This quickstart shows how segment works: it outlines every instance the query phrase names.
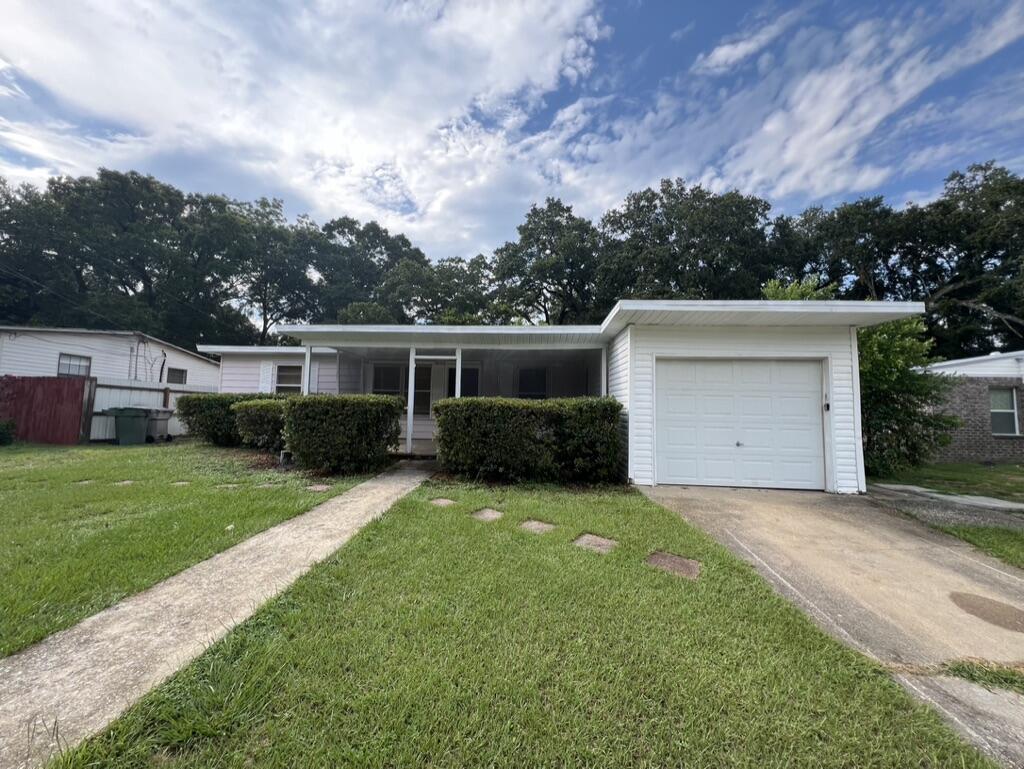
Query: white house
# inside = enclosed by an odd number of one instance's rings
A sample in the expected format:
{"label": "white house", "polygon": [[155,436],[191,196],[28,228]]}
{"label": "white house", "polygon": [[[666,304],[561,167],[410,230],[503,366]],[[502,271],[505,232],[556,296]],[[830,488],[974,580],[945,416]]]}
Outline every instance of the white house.
{"label": "white house", "polygon": [[[113,439],[113,418],[101,415],[103,410],[115,406],[140,405],[149,407],[172,406],[178,394],[189,392],[216,392],[219,385],[219,363],[206,357],[140,332],[16,326],[0,326],[0,375],[44,377],[63,376],[94,377],[97,383],[90,436],[93,440]],[[172,435],[183,432],[182,426],[173,419],[169,426]]]}
{"label": "white house", "polygon": [[944,411],[959,418],[962,424],[953,432],[950,444],[940,450],[936,457],[939,461],[1016,462],[1024,461],[1024,434],[1021,417],[1021,391],[1024,384],[1024,350],[946,361],[928,366],[930,372],[955,377],[948,395]]}
{"label": "white house", "polygon": [[679,484],[793,488],[855,493],[865,489],[861,436],[856,329],[924,312],[921,303],[821,301],[740,301],[620,300],[599,326],[290,325],[278,330],[301,340],[301,348],[200,345],[200,351],[220,355],[222,392],[270,392],[385,393],[404,396],[408,406],[402,433],[407,451],[433,445],[432,403],[440,398],[494,395],[529,398],[607,394],[622,402],[629,477],[635,484]]}

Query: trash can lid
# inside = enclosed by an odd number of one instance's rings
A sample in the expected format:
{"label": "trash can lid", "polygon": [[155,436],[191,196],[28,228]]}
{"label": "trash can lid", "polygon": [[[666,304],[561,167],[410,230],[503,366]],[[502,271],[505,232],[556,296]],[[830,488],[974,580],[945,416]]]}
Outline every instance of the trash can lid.
{"label": "trash can lid", "polygon": [[147,410],[149,418],[163,419],[167,418],[174,413],[174,410],[169,408],[151,408]]}
{"label": "trash can lid", "polygon": [[114,407],[106,409],[102,412],[104,415],[117,416],[146,416],[148,409],[141,407]]}

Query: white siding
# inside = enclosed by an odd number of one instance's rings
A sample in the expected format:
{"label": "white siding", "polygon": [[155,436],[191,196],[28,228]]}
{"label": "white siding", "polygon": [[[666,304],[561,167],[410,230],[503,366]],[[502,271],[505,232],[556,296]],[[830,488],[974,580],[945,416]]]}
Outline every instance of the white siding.
{"label": "white siding", "polygon": [[632,355],[632,363],[626,397],[629,411],[630,474],[636,484],[649,485],[654,483],[654,357],[820,359],[826,364],[826,388],[831,409],[825,415],[826,488],[843,493],[854,493],[864,490],[860,474],[861,448],[858,442],[859,427],[856,423],[855,392],[855,350],[850,329],[845,327],[792,328],[688,327],[633,327],[628,342]]}
{"label": "white siding", "polygon": [[166,381],[166,368],[171,367],[187,370],[187,386],[218,387],[219,369],[217,364],[149,339],[118,334],[78,333],[32,329],[25,331],[0,330],[3,342],[0,352],[0,375],[35,376],[57,376],[59,354],[64,353],[88,357],[91,361],[90,375],[100,380],[128,380],[157,383]]}
{"label": "white siding", "polygon": [[630,419],[629,415],[631,358],[630,345],[631,327],[627,327],[615,337],[609,345],[607,358],[608,394],[618,400],[623,406],[620,419],[620,432],[627,464],[626,473],[628,478],[633,478],[632,457],[630,450]]}
{"label": "white siding", "polygon": [[932,366],[930,370],[936,373],[951,375],[960,375],[970,377],[993,378],[1014,378],[1024,376],[1024,358],[996,355],[976,360],[952,361]]}

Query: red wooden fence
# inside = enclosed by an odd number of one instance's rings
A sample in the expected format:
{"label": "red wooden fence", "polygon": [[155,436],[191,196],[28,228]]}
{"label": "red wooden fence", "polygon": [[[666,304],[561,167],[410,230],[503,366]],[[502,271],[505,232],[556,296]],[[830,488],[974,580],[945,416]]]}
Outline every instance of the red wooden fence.
{"label": "red wooden fence", "polygon": [[95,379],[76,377],[28,377],[6,376],[0,378],[0,418],[14,419],[17,439],[31,442],[57,444],[74,444],[87,437],[95,386]]}

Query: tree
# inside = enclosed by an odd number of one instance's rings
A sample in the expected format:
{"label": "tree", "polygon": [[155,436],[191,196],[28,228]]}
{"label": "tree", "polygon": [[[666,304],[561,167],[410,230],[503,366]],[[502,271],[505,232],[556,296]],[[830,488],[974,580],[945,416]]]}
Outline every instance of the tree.
{"label": "tree", "polygon": [[763,297],[768,300],[827,300],[835,298],[836,287],[832,284],[823,284],[820,276],[812,275],[804,277],[800,280],[786,283],[779,279],[770,279],[763,288]]}
{"label": "tree", "polygon": [[517,227],[518,239],[500,246],[494,253],[494,276],[497,286],[497,299],[515,316],[529,323],[559,324],[582,323],[594,320],[601,313],[595,305],[595,281],[600,251],[598,232],[590,221],[574,215],[571,207],[554,198],[548,198],[543,207],[532,206],[523,223]]}

